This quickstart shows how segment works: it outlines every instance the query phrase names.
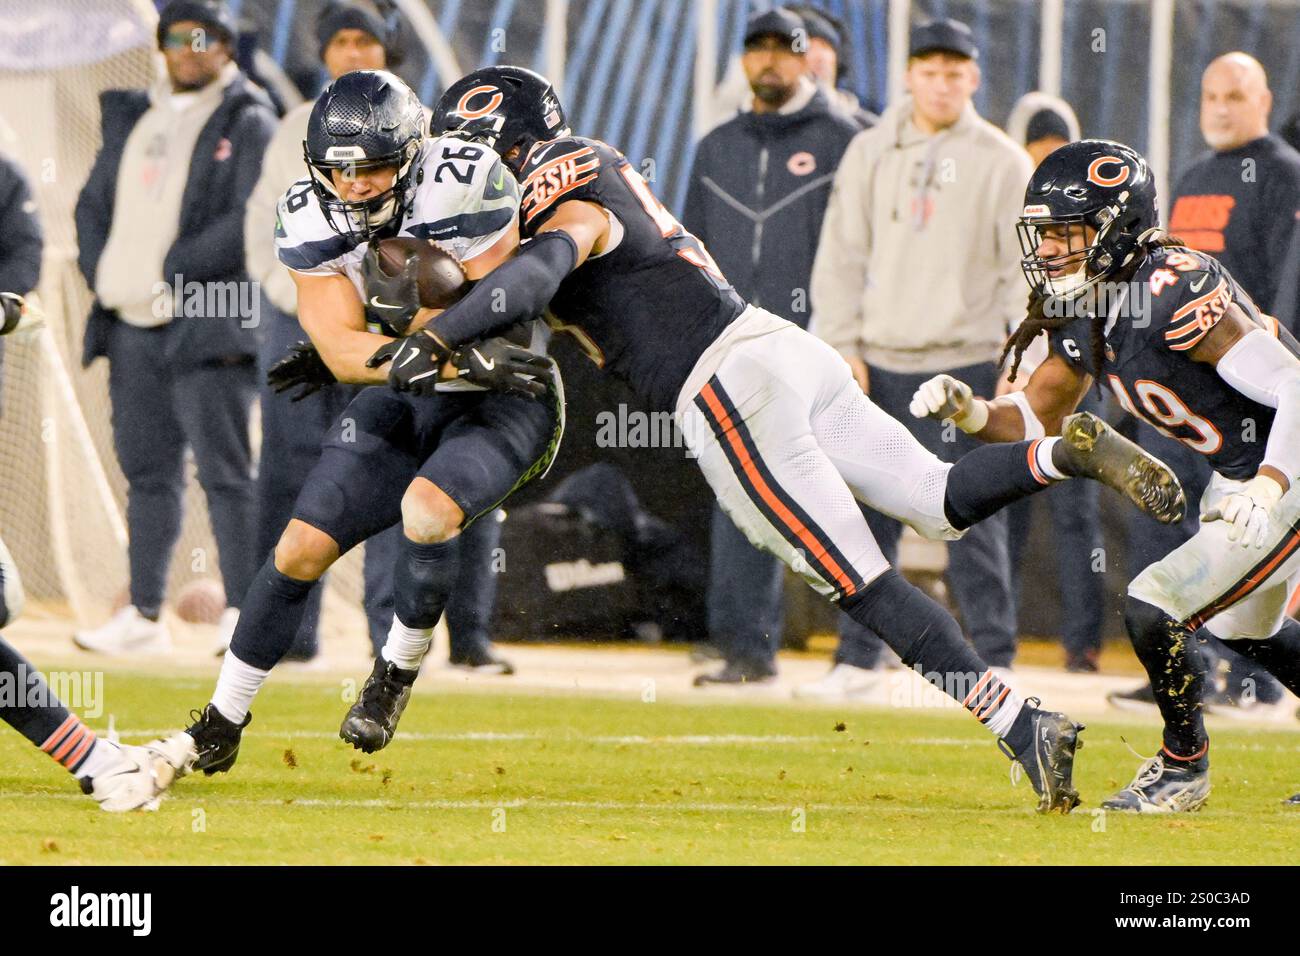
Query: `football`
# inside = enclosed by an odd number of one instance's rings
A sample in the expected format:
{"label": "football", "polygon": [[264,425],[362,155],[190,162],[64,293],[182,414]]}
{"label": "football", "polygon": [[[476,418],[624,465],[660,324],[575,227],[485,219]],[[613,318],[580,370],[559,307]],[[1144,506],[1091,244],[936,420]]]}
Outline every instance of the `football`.
{"label": "football", "polygon": [[410,255],[418,257],[417,273],[420,305],[425,308],[444,309],[463,297],[469,291],[469,283],[460,262],[454,256],[438,246],[425,240],[408,237],[398,237],[381,240],[378,244],[377,254],[381,268],[386,275],[394,276],[400,273]]}

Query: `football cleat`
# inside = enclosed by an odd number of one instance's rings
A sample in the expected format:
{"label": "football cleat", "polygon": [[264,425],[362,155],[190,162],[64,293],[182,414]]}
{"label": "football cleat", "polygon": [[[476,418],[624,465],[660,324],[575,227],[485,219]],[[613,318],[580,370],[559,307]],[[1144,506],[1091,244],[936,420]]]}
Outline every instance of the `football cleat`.
{"label": "football cleat", "polygon": [[177,739],[183,736],[190,738],[193,743],[193,751],[188,760],[186,769],[201,770],[206,775],[229,771],[236,761],[241,741],[242,731],[252,721],[251,713],[246,714],[244,720],[237,725],[222,715],[213,704],[209,703],[202,711],[191,711],[191,717],[195,722],[182,734],[174,735],[163,742],[166,746],[179,748],[184,742]]}
{"label": "football cleat", "polygon": [[1282,802],[1286,805],[1300,807],[1300,793],[1296,793]]}
{"label": "football cleat", "polygon": [[755,685],[769,683],[775,679],[776,673],[775,667],[766,662],[746,660],[731,660],[724,663],[722,667],[714,671],[702,673],[696,676],[693,682],[695,687],[702,687],[714,685]]}
{"label": "football cleat", "polygon": [[1077,735],[1086,727],[1074,722],[1064,714],[1039,710],[1037,699],[1031,698],[1024,703],[1026,707],[1032,708],[1033,733],[1031,745],[1025,753],[1016,754],[1003,737],[999,739],[999,748],[1013,761],[1011,777],[1014,785],[1022,771],[1029,780],[1039,800],[1037,808],[1038,813],[1060,812],[1066,815],[1080,803],[1080,797],[1072,782],[1073,764],[1076,750],[1083,746]]}
{"label": "football cleat", "polygon": [[135,810],[157,810],[162,795],[176,777],[176,769],[165,755],[152,747],[115,744],[108,741],[97,741],[97,746],[113,747],[118,757],[107,769],[93,777],[82,777],[79,782],[83,792],[93,797],[106,812],[125,812]]}
{"label": "football cleat", "polygon": [[481,674],[508,676],[515,673],[513,665],[507,660],[497,655],[490,643],[477,642],[468,648],[452,653],[449,657],[449,665],[454,668],[462,669]]}
{"label": "football cleat", "polygon": [[1150,813],[1192,812],[1201,809],[1207,801],[1210,791],[1208,760],[1202,759],[1189,764],[1173,761],[1167,764],[1159,753],[1141,764],[1135,778],[1129,785],[1101,804],[1102,809],[1119,812]]}
{"label": "football cleat", "polygon": [[401,716],[409,700],[413,684],[418,674],[418,670],[403,670],[379,656],[357,700],[350,709],[340,728],[340,737],[362,752],[372,753],[382,749],[393,739]]}
{"label": "football cleat", "polygon": [[1088,411],[1067,416],[1062,425],[1062,448],[1068,461],[1065,470],[1074,475],[1091,478],[1111,487],[1127,497],[1141,510],[1162,523],[1172,524],[1182,520],[1186,509],[1185,495],[1177,477],[1166,465],[1117,432],[1099,417]]}
{"label": "football cleat", "polygon": [[133,606],[129,604],[116,612],[109,621],[95,629],[78,631],[74,634],[73,641],[76,646],[86,651],[111,655],[167,653],[172,647],[171,633],[161,620],[148,620]]}
{"label": "football cleat", "polygon": [[845,700],[869,696],[876,689],[879,679],[875,671],[840,662],[835,664],[830,671],[818,680],[796,686],[792,692],[794,697],[804,699],[837,700]]}

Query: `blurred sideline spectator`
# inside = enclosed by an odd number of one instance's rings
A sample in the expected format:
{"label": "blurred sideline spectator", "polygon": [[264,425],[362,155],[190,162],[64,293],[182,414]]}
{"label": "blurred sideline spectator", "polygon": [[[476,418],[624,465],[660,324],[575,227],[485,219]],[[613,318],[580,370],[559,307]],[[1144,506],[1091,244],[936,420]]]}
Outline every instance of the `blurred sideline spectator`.
{"label": "blurred sideline spectator", "polygon": [[1265,71],[1258,61],[1243,52],[1231,52],[1212,61],[1202,76],[1201,131],[1210,149],[1178,178],[1171,197],[1169,231],[1192,247],[1217,256],[1264,312],[1277,314],[1277,284],[1283,273],[1300,202],[1300,154],[1277,135],[1267,132],[1272,100]]}
{"label": "blurred sideline spectator", "polygon": [[842,58],[843,40],[845,32],[843,23],[827,11],[805,5],[795,5],[786,7],[803,19],[807,33],[806,61],[808,72],[823,90],[832,106],[841,110],[856,120],[861,128],[871,128],[880,118],[862,107],[858,97],[850,90],[839,86],[847,71]]}
{"label": "blurred sideline spectator", "polygon": [[[1072,672],[1097,672],[1100,655],[1105,594],[1102,576],[1094,566],[1094,556],[1103,546],[1100,522],[1100,486],[1094,482],[1062,482],[1037,497],[1045,500],[1053,529],[1053,547],[1058,569],[1061,629],[1066,653],[1065,670]],[[1042,92],[1030,92],[1015,104],[1007,123],[1008,136],[1024,146],[1035,168],[1050,152],[1080,137],[1079,121],[1066,101]],[[1019,602],[1022,563],[1036,505],[1032,499],[1022,499],[1007,509],[1013,589],[1011,593]],[[1021,370],[1015,383],[1006,382],[1005,370],[999,379],[998,395],[1024,387],[1034,369],[1047,355],[1046,337],[1040,337],[1021,363]],[[1083,399],[1078,409],[1103,414],[1102,402],[1093,388]]]}
{"label": "blurred sideline spectator", "polygon": [[[814,253],[835,169],[848,144],[862,126],[829,101],[826,91],[810,78],[801,42],[806,39],[804,20],[788,10],[777,8],[754,16],[746,26],[743,65],[753,93],[750,107],[705,135],[697,148],[682,223],[705,244],[721,270],[746,300],[806,328],[808,318],[808,289]],[[760,682],[775,676],[783,613],[784,567],[778,559],[753,547],[725,514],[714,505],[708,601],[710,640],[726,659],[720,670],[697,676],[696,684]]]}
{"label": "blurred sideline spectator", "polygon": [[[26,296],[35,288],[39,280],[43,250],[43,233],[37,213],[37,206],[27,179],[21,168],[9,157],[0,154],[0,292]],[[0,341],[0,362],[4,354],[4,345]]]}
{"label": "blurred sideline spectator", "polygon": [[43,250],[43,233],[37,214],[37,206],[27,179],[20,167],[9,157],[0,155],[0,292],[11,292],[24,297],[35,288],[39,279]]}
{"label": "blurred sideline spectator", "polygon": [[108,357],[114,446],[128,486],[130,602],[97,630],[77,632],[76,643],[84,649],[108,653],[166,649],[171,638],[159,618],[171,556],[181,526],[186,448],[192,448],[209,508],[227,604],[219,629],[232,633],[253,567],[253,490],[249,416],[256,385],[254,329],[259,317],[244,270],[243,209],[258,174],[275,116],[263,93],[246,81],[230,57],[236,33],[233,15],[220,0],[172,0],[160,14],[157,37],[168,75],[149,91],[119,90],[102,94],[102,146],[76,205],[80,268],[96,298],[86,329],[83,362]]}
{"label": "blurred sideline spectator", "polygon": [[[1214,59],[1202,76],[1200,127],[1210,149],[1179,177],[1170,197],[1169,231],[1192,247],[1216,256],[1265,313],[1274,308],[1279,277],[1284,274],[1300,201],[1300,156],[1278,137],[1268,134],[1268,116],[1272,101],[1263,67],[1252,57],[1236,51]],[[1211,676],[1219,660],[1229,673],[1222,689],[1207,690],[1207,703],[1218,708],[1279,701],[1283,691],[1273,677],[1202,630],[1198,634]],[[1129,567],[1137,570],[1164,557],[1191,537],[1199,526],[1194,513],[1175,525],[1162,525],[1136,511],[1129,514]],[[1180,478],[1189,501],[1198,501],[1210,478],[1210,469],[1203,455],[1141,422],[1137,435],[1140,445],[1167,463]],[[1149,684],[1133,690],[1111,693],[1107,700],[1123,709],[1155,707]]]}
{"label": "blurred sideline spectator", "polygon": [[[926,447],[949,462],[976,446],[975,440],[943,423],[914,419],[906,409],[917,386],[943,371],[969,383],[977,393],[994,394],[998,376],[995,361],[1009,324],[1022,318],[1026,296],[1012,224],[1020,213],[1031,164],[1024,150],[974,111],[972,97],[980,83],[979,55],[968,26],[951,19],[917,25],[910,38],[906,97],[885,112],[879,125],[856,136],[838,169],[813,270],[813,331],[844,355],[861,387],[880,407],[903,422]],[[973,527],[961,541],[951,543],[948,578],[975,649],[993,666],[1009,667],[1015,655],[1016,626],[1011,589],[1006,515],[1002,513]],[[826,696],[851,693],[871,680],[860,665],[878,652],[857,653],[842,638],[836,665],[822,683]],[[885,555],[896,564],[900,524],[871,511],[869,521]]]}

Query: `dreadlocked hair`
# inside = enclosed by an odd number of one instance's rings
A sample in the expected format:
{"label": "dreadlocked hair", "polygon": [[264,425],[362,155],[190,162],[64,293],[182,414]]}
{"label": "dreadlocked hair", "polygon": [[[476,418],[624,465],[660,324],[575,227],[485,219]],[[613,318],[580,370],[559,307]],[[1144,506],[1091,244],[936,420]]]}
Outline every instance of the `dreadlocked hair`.
{"label": "dreadlocked hair", "polygon": [[[1007,381],[1015,382],[1023,354],[1037,337],[1044,332],[1050,333],[1075,321],[1079,316],[1068,309],[1052,309],[1059,315],[1049,316],[1047,305],[1057,298],[1036,287],[1030,293],[1026,317],[1006,340],[998,361],[999,368],[1004,366],[1009,354],[1013,358]],[[1112,280],[1120,284],[1129,282],[1136,273],[1142,262],[1153,249],[1187,245],[1179,238],[1154,229],[1140,237],[1134,253],[1115,275]],[[1096,374],[1102,369],[1105,355],[1105,315],[1090,316],[1089,328],[1092,368]],[[1101,386],[1098,373],[1095,384],[1100,393]]]}

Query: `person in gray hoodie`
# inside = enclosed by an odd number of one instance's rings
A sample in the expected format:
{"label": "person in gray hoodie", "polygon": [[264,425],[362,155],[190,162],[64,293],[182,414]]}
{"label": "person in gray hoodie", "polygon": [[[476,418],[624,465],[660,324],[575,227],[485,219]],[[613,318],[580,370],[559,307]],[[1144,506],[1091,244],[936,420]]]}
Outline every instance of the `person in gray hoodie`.
{"label": "person in gray hoodie", "polygon": [[[1023,317],[1026,299],[1014,228],[1031,169],[1025,150],[977,114],[971,101],[980,81],[978,51],[966,24],[940,19],[913,28],[906,79],[908,95],[887,110],[877,126],[858,135],[850,145],[836,176],[812,274],[812,331],[842,353],[860,385],[882,409],[904,422],[925,447],[951,462],[974,446],[962,432],[934,421],[917,421],[905,409],[919,384],[938,372],[960,369],[992,394],[998,377],[995,361],[1008,328]],[[1016,624],[1011,590],[1006,517],[999,514],[950,547],[949,579],[968,633],[978,652],[994,666],[1010,666],[1015,653]],[[901,525],[873,512],[871,529],[892,562],[895,558]],[[825,680],[845,689],[859,677],[842,661]]]}

